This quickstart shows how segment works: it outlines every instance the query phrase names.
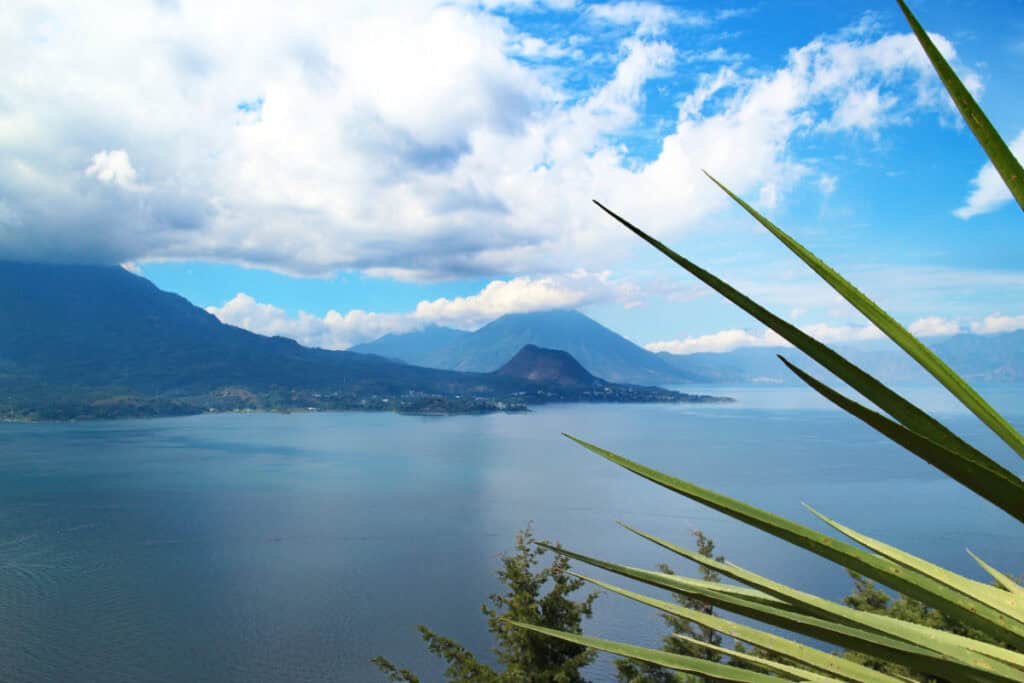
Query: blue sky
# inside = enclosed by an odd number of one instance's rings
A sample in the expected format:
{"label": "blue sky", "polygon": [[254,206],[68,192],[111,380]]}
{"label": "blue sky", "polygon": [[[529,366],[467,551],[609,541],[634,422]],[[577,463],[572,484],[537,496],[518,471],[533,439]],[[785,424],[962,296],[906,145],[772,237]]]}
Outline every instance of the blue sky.
{"label": "blue sky", "polygon": [[[1024,328],[1024,253],[1020,209],[1004,200],[977,144],[958,119],[893,2],[584,3],[554,0],[302,4],[294,13],[268,1],[238,8],[183,1],[76,8],[55,2],[17,2],[0,23],[6,63],[19,65],[0,77],[0,258],[123,264],[233,324],[334,349],[434,323],[472,329],[504,313],[573,305],[649,348],[687,352],[776,342],[772,336],[621,230],[589,203],[597,197],[826,341],[873,340],[877,335],[703,177],[704,168],[738,191],[924,336]],[[1005,138],[1024,152],[1024,2],[918,0],[911,5],[972,88]]]}

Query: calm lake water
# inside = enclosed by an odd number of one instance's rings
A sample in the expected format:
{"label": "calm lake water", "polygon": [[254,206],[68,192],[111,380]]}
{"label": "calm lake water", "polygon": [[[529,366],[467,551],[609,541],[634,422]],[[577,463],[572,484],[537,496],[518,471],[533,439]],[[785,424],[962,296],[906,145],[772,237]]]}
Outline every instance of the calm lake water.
{"label": "calm lake water", "polygon": [[[863,531],[979,579],[965,546],[1006,571],[1024,571],[1024,545],[1019,526],[928,467],[799,388],[703,388],[741,399],[733,405],[615,406],[550,406],[528,414],[429,418],[376,414],[233,414],[149,420],[61,424],[0,424],[0,681],[381,681],[368,660],[379,653],[436,681],[443,669],[423,648],[415,628],[421,622],[466,644],[489,662],[489,639],[479,605],[497,585],[493,573],[517,530],[532,519],[537,534],[583,552],[648,567],[674,558],[616,526],[617,519],[688,545],[691,528],[710,533],[729,560],[828,597],[840,598],[851,585],[842,570],[634,477],[561,438],[564,430],[654,466],[819,528],[800,501]],[[606,595],[599,600],[588,633],[655,645],[664,631],[656,613]],[[1020,472],[1020,463],[974,420],[933,391],[911,390],[951,425]],[[1024,388],[988,387],[984,392],[1019,425],[1024,423]],[[594,681],[614,680],[606,657],[591,670]]]}

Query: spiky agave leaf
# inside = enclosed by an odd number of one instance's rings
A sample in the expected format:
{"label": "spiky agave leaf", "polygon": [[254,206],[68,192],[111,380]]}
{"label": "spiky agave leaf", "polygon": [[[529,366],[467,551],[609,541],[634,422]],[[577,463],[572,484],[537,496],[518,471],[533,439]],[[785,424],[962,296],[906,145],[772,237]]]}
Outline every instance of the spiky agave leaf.
{"label": "spiky agave leaf", "polygon": [[[1005,662],[993,661],[955,641],[938,638],[943,632],[925,627],[909,628],[915,625],[878,615],[870,627],[820,614],[821,610],[802,602],[788,602],[778,607],[752,601],[718,590],[720,584],[690,579],[670,574],[612,563],[566,549],[551,548],[570,558],[655,587],[694,597],[727,611],[851,650],[898,664],[951,681],[979,680],[1004,683],[1008,681],[1019,682],[1024,675],[1019,669],[1007,667]],[[857,610],[838,606],[853,613]]]}
{"label": "spiky agave leaf", "polygon": [[1020,521],[1024,521],[1024,484],[1019,477],[967,444],[961,452],[957,453],[850,399],[816,379],[780,355],[779,359],[806,384],[832,403],[870,426],[891,440],[908,450]]}
{"label": "spiky agave leaf", "polygon": [[[662,611],[694,622],[735,639],[754,645],[763,649],[786,657],[810,669],[812,673],[862,683],[898,683],[891,676],[798,642],[698,610],[662,600],[658,600],[584,575],[572,572],[577,576],[602,588]],[[698,641],[703,647],[709,644]]]}
{"label": "spiky agave leaf", "polygon": [[826,516],[805,503],[805,507],[813,514],[830,526],[849,538],[882,556],[934,579],[973,599],[990,606],[1018,622],[1024,622],[1024,602],[1015,594],[961,576],[953,572],[883,542],[860,533]]}
{"label": "spiky agave leaf", "polygon": [[988,573],[996,580],[1003,589],[1011,592],[1020,596],[1024,596],[1024,588],[1010,577],[994,568],[980,558],[967,548],[967,553]]}
{"label": "spiky agave leaf", "polygon": [[[600,208],[720,294],[764,324],[874,403],[908,429],[938,444],[964,461],[964,466],[974,472],[997,471],[1001,467],[989,458],[972,447],[937,420],[832,349],[766,309],[724,281],[690,261],[603,205],[595,201]],[[966,485],[968,481],[957,479]]]}
{"label": "spiky agave leaf", "polygon": [[822,533],[724,495],[671,476],[574,437],[566,436],[594,453],[668,489],[735,518],[745,523],[885,584],[963,621],[1001,640],[1024,647],[1024,624],[1010,619],[998,611],[974,600],[925,575]]}
{"label": "spiky agave leaf", "polygon": [[1024,172],[1019,161],[1015,157],[989,120],[981,108],[936,47],[931,39],[903,0],[897,0],[914,33],[961,114],[1021,208],[1024,209]]}
{"label": "spiky agave leaf", "polygon": [[698,658],[670,653],[665,651],[631,645],[589,636],[564,632],[521,622],[508,621],[509,624],[538,633],[558,638],[594,649],[628,657],[678,671],[692,673],[722,681],[733,683],[778,683],[779,678],[747,670]]}
{"label": "spiky agave leaf", "polygon": [[1024,457],[1024,439],[1016,429],[961,377],[930,349],[893,318],[876,303],[800,243],[778,227],[710,174],[706,174],[712,181],[777,238],[845,299],[934,377],[954,396],[1022,457]]}

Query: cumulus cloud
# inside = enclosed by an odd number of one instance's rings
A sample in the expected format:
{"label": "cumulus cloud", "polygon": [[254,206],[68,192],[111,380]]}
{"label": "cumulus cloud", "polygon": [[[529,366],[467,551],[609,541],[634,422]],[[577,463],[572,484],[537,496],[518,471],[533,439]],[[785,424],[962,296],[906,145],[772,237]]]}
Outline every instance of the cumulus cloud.
{"label": "cumulus cloud", "polygon": [[93,155],[91,164],[85,170],[85,175],[94,177],[101,182],[115,185],[128,190],[136,190],[141,189],[136,182],[136,172],[127,153],[124,149],[110,151],[104,150]]}
{"label": "cumulus cloud", "polygon": [[711,334],[675,340],[653,342],[645,345],[646,349],[653,352],[666,352],[682,355],[705,352],[717,353],[730,351],[743,347],[781,347],[788,346],[787,342],[771,330],[765,330],[759,334],[740,329],[730,329]]}
{"label": "cumulus cloud", "polygon": [[206,310],[225,323],[265,335],[290,337],[307,346],[334,349],[344,349],[359,343],[373,340],[390,333],[406,333],[433,324],[472,330],[505,314],[578,307],[593,303],[625,300],[634,293],[629,285],[612,281],[606,273],[595,274],[578,271],[565,276],[538,278],[520,277],[505,281],[493,281],[478,293],[470,296],[422,301],[411,311],[404,313],[381,313],[353,310],[343,313],[331,309],[322,317],[300,311],[297,316],[291,316],[284,310],[273,305],[259,302],[248,294],[240,293],[221,306],[210,306]]}
{"label": "cumulus cloud", "polygon": [[[634,243],[596,214],[588,199],[599,198],[665,236],[678,235],[726,204],[698,171],[707,167],[737,190],[776,204],[807,170],[790,148],[796,135],[884,126],[904,121],[917,108],[937,108],[935,77],[911,34],[872,37],[863,33],[825,36],[790,52],[775,70],[729,69],[706,73],[692,92],[673,93],[681,107],[670,112],[653,158],[637,159],[628,150],[628,138],[642,122],[647,129],[646,94],[685,60],[658,25],[718,21],[638,1],[587,8],[568,2],[461,2],[395,0],[385,3],[309,3],[283,12],[280,2],[64,3],[53,0],[14,0],[0,22],[0,55],[19,68],[0,71],[0,258],[119,262],[153,259],[208,259],[313,276],[345,268],[417,279],[606,269]],[[579,85],[550,61],[573,58],[586,41],[551,42],[516,27],[516,12],[500,16],[488,7],[543,5],[608,21],[630,22],[644,29],[622,38],[604,81]],[[940,48],[952,56],[952,45],[938,36]]]}
{"label": "cumulus cloud", "polygon": [[[711,334],[695,337],[688,337],[678,340],[658,341],[647,344],[645,348],[652,351],[667,351],[671,353],[684,354],[703,352],[726,352],[742,347],[784,347],[790,344],[774,332],[768,329],[758,332],[736,329],[730,329]],[[829,344],[880,339],[884,336],[874,325],[832,325],[825,323],[815,323],[802,326],[801,330],[822,342]]]}
{"label": "cumulus cloud", "polygon": [[[964,205],[954,211],[954,215],[965,220],[975,216],[993,211],[1010,201],[1012,197],[1003,180],[991,163],[986,163],[971,182],[972,189],[965,201]],[[1010,143],[1011,152],[1019,159],[1024,159],[1024,130]]]}
{"label": "cumulus cloud", "polygon": [[987,316],[982,320],[971,324],[969,329],[976,334],[995,334],[1014,331],[1024,329],[1024,315],[1016,316],[1008,316],[997,313]]}
{"label": "cumulus cloud", "polygon": [[415,320],[400,314],[384,314],[355,309],[343,314],[331,309],[323,318],[300,311],[297,316],[290,316],[285,310],[269,304],[261,303],[245,293],[240,293],[220,307],[211,306],[205,309],[224,323],[269,336],[282,336],[291,338],[306,346],[333,349],[343,349],[360,342],[375,339],[386,334],[406,332],[416,329],[419,325]]}
{"label": "cumulus cloud", "polygon": [[[645,348],[654,352],[665,351],[676,354],[688,354],[702,352],[724,352],[743,347],[778,347],[791,346],[785,340],[769,329],[756,332],[739,329],[730,329],[711,334],[674,340],[658,341],[646,344]],[[826,323],[816,323],[800,326],[802,331],[826,344],[839,344],[884,339],[884,335],[875,325],[833,325]],[[909,325],[909,330],[918,337],[949,336],[960,332],[960,326],[956,321],[934,316],[918,319]],[[1024,315],[1014,318],[996,315],[987,317],[980,323],[974,323],[970,326],[972,331],[979,334],[985,334],[1024,329]]]}
{"label": "cumulus cloud", "polygon": [[957,334],[960,330],[960,325],[955,321],[935,316],[920,319],[912,323],[908,328],[910,332],[919,337],[944,336]]}
{"label": "cumulus cloud", "polygon": [[591,18],[620,25],[636,25],[637,35],[655,35],[661,33],[670,24],[680,24],[690,26],[704,26],[710,24],[712,20],[701,12],[686,12],[661,4],[653,2],[621,1],[623,2],[596,4],[588,7]]}

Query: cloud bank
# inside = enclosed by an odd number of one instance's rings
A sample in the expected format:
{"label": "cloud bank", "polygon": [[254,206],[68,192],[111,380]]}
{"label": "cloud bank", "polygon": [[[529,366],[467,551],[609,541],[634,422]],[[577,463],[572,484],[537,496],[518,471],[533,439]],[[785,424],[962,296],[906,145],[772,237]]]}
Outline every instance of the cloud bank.
{"label": "cloud bank", "polygon": [[[672,340],[658,341],[646,344],[645,348],[653,352],[667,352],[682,355],[703,352],[721,353],[745,347],[789,347],[789,343],[768,328],[758,332],[739,329],[731,329],[711,334]],[[839,344],[884,339],[883,333],[873,325],[833,325],[826,323],[816,323],[800,326],[801,330],[825,344]],[[918,337],[948,336],[961,332],[961,325],[955,321],[938,317],[927,317],[912,322],[907,328]],[[1003,316],[988,316],[983,322],[970,324],[971,331],[980,334],[993,333],[1024,329],[1024,315],[1014,319]]]}
{"label": "cloud bank", "polygon": [[[576,8],[571,2],[542,3],[557,21],[582,33],[556,38],[532,34],[490,9],[507,3],[459,3],[400,0],[384,3],[311,3],[287,8],[268,0],[243,3],[14,0],[0,17],[0,54],[11,68],[0,71],[0,258],[114,263],[164,259],[218,260],[313,276],[347,268],[408,279],[604,270],[634,244],[597,214],[588,199],[598,197],[664,235],[680,234],[725,205],[698,170],[708,167],[735,189],[773,205],[812,168],[792,155],[795,137],[880,129],[902,123],[917,110],[947,108],[925,58],[910,34],[880,35],[854,31],[819,38],[787,54],[778,68],[760,71],[695,61],[672,41],[670,29],[688,30],[730,20],[728,15],[691,14],[641,1]],[[711,69],[665,113],[647,110],[648,93],[693,64]],[[617,29],[612,45],[590,43],[586,34],[597,24]],[[652,153],[640,156],[631,149],[639,130],[657,135]],[[610,58],[591,83],[578,84],[567,75]],[[938,36],[939,48],[953,57],[952,44]]]}
{"label": "cloud bank", "polygon": [[209,306],[206,310],[225,323],[265,335],[290,337],[307,346],[334,349],[344,349],[356,344],[374,340],[386,334],[411,332],[432,324],[470,330],[475,329],[505,314],[578,307],[596,303],[625,300],[634,293],[631,286],[610,280],[607,273],[594,274],[579,270],[567,276],[538,278],[522,277],[491,282],[476,295],[423,301],[408,313],[382,313],[354,310],[343,313],[330,309],[322,318],[302,311],[291,317],[285,310],[259,301],[242,292],[221,306]]}

